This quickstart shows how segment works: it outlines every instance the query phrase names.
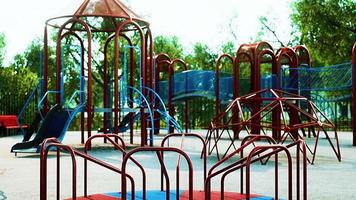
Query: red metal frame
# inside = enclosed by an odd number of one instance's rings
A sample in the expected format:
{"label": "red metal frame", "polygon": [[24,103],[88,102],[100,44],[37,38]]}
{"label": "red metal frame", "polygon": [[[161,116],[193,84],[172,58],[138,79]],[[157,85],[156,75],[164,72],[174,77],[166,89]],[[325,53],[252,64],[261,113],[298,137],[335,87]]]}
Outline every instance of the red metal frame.
{"label": "red metal frame", "polygon": [[[40,198],[42,200],[47,199],[47,157],[49,149],[53,147],[57,148],[57,177],[56,184],[57,198],[60,199],[60,152],[64,150],[70,153],[72,161],[72,199],[77,199],[77,177],[76,156],[84,158],[85,165],[84,170],[84,198],[89,198],[87,191],[87,170],[86,163],[88,160],[121,175],[121,199],[125,200],[127,192],[127,177],[131,183],[131,198],[135,200],[135,193],[136,189],[135,180],[127,172],[127,164],[129,160],[133,161],[140,169],[143,177],[142,181],[143,185],[142,189],[143,195],[143,199],[146,199],[146,173],[142,165],[133,158],[136,153],[151,152],[155,152],[159,161],[165,181],[165,188],[161,185],[161,190],[165,190],[166,195],[166,199],[170,199],[170,179],[163,157],[166,152],[174,152],[178,154],[179,158],[176,168],[176,191],[180,191],[180,161],[182,156],[187,163],[188,167],[188,193],[183,197],[189,199],[194,199],[193,182],[194,178],[193,165],[187,153],[178,148],[170,147],[164,147],[170,138],[175,137],[181,137],[182,140],[180,144],[182,149],[184,137],[194,137],[201,141],[202,145],[204,172],[204,191],[206,200],[211,199],[211,180],[220,175],[221,190],[220,193],[221,199],[225,199],[225,190],[224,185],[227,176],[236,171],[240,171],[240,193],[245,195],[246,199],[252,199],[250,188],[251,171],[250,167],[252,163],[259,161],[262,163],[273,156],[275,157],[275,177],[274,181],[275,187],[275,199],[279,199],[278,183],[279,179],[278,160],[278,155],[283,152],[287,155],[287,163],[288,171],[287,175],[288,187],[288,199],[292,199],[292,164],[291,155],[289,149],[296,146],[296,168],[296,172],[294,176],[296,181],[296,199],[307,200],[307,165],[306,150],[304,141],[298,140],[285,146],[277,145],[272,137],[263,135],[250,135],[242,140],[240,147],[229,155],[212,166],[206,176],[206,147],[203,139],[200,135],[192,133],[185,133],[181,134],[174,134],[168,135],[162,140],[161,147],[139,147],[127,153],[124,151],[125,145],[120,137],[114,134],[109,134],[95,135],[89,138],[85,146],[84,153],[76,150],[66,145],[60,143],[54,138],[45,139],[41,147],[41,157]],[[106,138],[114,147],[122,152],[124,157],[122,162],[121,169],[94,158],[88,154],[90,141],[98,138]],[[257,145],[256,142],[260,142],[265,139],[271,145],[265,146]],[[244,150],[248,147],[253,147],[247,156],[244,156]],[[120,141],[120,145],[112,139],[116,138]],[[301,170],[300,161],[302,161],[303,170],[301,175]],[[239,153],[239,159],[235,160]],[[246,185],[245,192],[243,185]],[[302,154],[302,159],[300,156],[300,151]],[[232,157],[235,161],[231,162]],[[246,173],[243,172],[246,167]],[[177,198],[179,197],[177,192]]]}
{"label": "red metal frame", "polygon": [[[171,60],[171,59],[167,54],[161,53],[156,56],[156,68],[155,81],[156,85],[155,87],[157,91],[159,89],[158,84],[160,80],[160,73],[164,72],[168,74],[168,93],[167,104],[168,112],[170,116],[174,116],[175,114],[175,109],[173,103],[173,83],[174,85],[173,78],[174,74],[179,70],[175,67],[180,64],[183,68],[183,72],[188,70],[188,65],[181,59],[176,58],[176,59]],[[189,103],[187,99],[184,103],[184,110],[185,132],[188,132],[189,128],[189,113],[188,111],[189,107]],[[174,127],[170,126],[169,127],[169,133],[173,133],[174,131]],[[155,126],[156,128],[160,126],[159,125],[157,121],[157,126]],[[158,112],[155,116],[159,116]]]}
{"label": "red metal frame", "polygon": [[[251,87],[251,92],[256,92],[260,90],[260,83],[261,77],[260,73],[261,73],[260,67],[262,62],[270,62],[263,59],[263,56],[267,54],[268,55],[272,56],[272,67],[273,69],[276,64],[275,57],[274,55],[272,46],[268,43],[264,41],[259,42],[251,44],[242,44],[239,48],[236,54],[238,55],[241,54],[241,58],[243,58],[244,59],[239,62],[246,61],[251,63],[251,75],[250,79]],[[254,102],[254,106],[252,107],[253,111],[253,113],[255,113],[260,109],[260,105],[259,102]],[[251,130],[253,134],[260,134],[260,130],[259,127],[253,127],[253,129]],[[259,118],[256,118],[256,122],[254,123],[258,123]],[[249,55],[250,56],[242,56],[243,54],[242,53]]]}
{"label": "red metal frame", "polygon": [[[222,134],[227,133],[231,142],[223,156],[224,158],[226,156],[231,147],[237,149],[234,143],[235,139],[230,136],[229,131],[234,126],[239,127],[239,132],[244,130],[249,134],[256,135],[251,132],[253,127],[257,127],[265,133],[264,129],[276,130],[283,132],[280,141],[283,144],[289,136],[294,141],[295,141],[303,137],[294,133],[298,133],[298,130],[310,127],[314,127],[318,129],[316,140],[313,149],[307,146],[309,152],[312,156],[310,163],[314,163],[316,155],[316,151],[319,139],[320,132],[323,131],[327,139],[338,160],[341,161],[341,156],[337,131],[334,125],[316,106],[316,105],[304,97],[295,94],[273,89],[266,89],[236,98],[226,109],[213,119],[210,126],[206,137],[206,141],[208,145],[208,153],[210,154],[215,150],[218,158],[220,159],[218,143],[221,138]],[[299,119],[293,119],[292,118],[289,123],[285,115],[286,112],[292,112],[296,113],[295,117],[301,115],[309,119],[305,122],[293,123]],[[269,115],[273,118],[276,108],[281,114],[282,120],[280,125],[276,126],[274,122],[268,120]],[[312,113],[305,111],[299,107],[299,101],[302,101],[312,108]],[[335,146],[332,142],[325,128],[329,128],[333,130],[335,135]],[[256,101],[264,103],[264,106],[254,113],[251,107],[253,107]],[[233,113],[237,111],[241,121],[234,123],[233,118],[228,116],[235,116],[228,113]],[[244,117],[243,108],[251,110],[251,115],[247,118]],[[227,117],[226,123],[221,123],[221,119]],[[264,123],[260,123],[263,118]],[[295,115],[290,115],[291,118]],[[221,132],[217,132],[218,129]]]}
{"label": "red metal frame", "polygon": [[[88,76],[87,87],[87,106],[85,112],[87,112],[87,131],[88,139],[91,135],[93,106],[92,93],[92,74],[91,70],[92,56],[92,51],[91,46],[93,33],[99,32],[116,33],[109,37],[105,44],[104,51],[104,104],[107,105],[108,99],[107,100],[108,90],[107,92],[108,77],[107,46],[111,39],[115,39],[114,43],[115,49],[114,55],[115,57],[115,89],[115,99],[113,111],[114,113],[114,127],[118,125],[119,113],[120,109],[117,103],[119,93],[118,88],[118,76],[119,46],[118,42],[119,38],[125,38],[129,44],[132,44],[131,40],[123,33],[137,31],[140,36],[141,59],[142,61],[142,86],[153,86],[153,40],[151,32],[149,28],[149,23],[143,20],[126,6],[119,1],[115,0],[103,0],[103,2],[97,2],[94,9],[86,9],[89,4],[90,0],[85,0],[73,15],[60,16],[52,18],[46,21],[44,32],[43,70],[44,88],[45,93],[48,89],[48,58],[48,27],[52,27],[58,30],[56,53],[56,90],[60,92],[61,56],[61,42],[64,37],[68,35],[72,35],[78,39],[83,47],[84,41],[86,42],[86,47],[85,52],[87,53],[86,68]],[[98,27],[90,21],[82,20],[82,18],[89,18],[94,17],[106,18],[112,23],[113,27]],[[146,115],[142,115],[141,120],[141,130],[142,134],[141,145],[147,145],[147,123],[145,119]],[[130,84],[133,85],[134,80],[133,65],[134,67],[133,52],[131,48],[130,53]],[[84,111],[81,116],[82,121],[81,126],[82,132],[81,143],[84,143]],[[106,122],[109,117],[105,113],[104,122],[104,131],[107,132],[108,128]],[[130,134],[131,142],[133,142],[133,126],[131,122],[130,127]],[[48,112],[48,102],[46,97],[44,104],[44,111]],[[78,32],[86,33],[86,39],[80,38]],[[56,94],[56,102],[61,104],[60,95]],[[67,19],[63,24],[58,20]],[[146,89],[143,89],[143,95],[147,94]],[[116,19],[123,19],[120,23]],[[113,131],[118,134],[117,130]],[[131,114],[131,121],[133,120]]]}
{"label": "red metal frame", "polygon": [[[183,71],[187,71],[188,69],[188,65],[181,59],[175,58],[177,59],[173,59],[170,64],[168,74],[169,72],[168,89],[168,107],[169,113],[172,117],[173,116],[175,115],[175,111],[174,106],[172,101],[173,97],[173,80],[174,82],[173,78],[174,74],[179,70],[175,66],[179,64],[182,65],[183,69]],[[184,113],[185,127],[185,131],[188,132],[189,126],[189,121],[188,110],[189,104],[188,106],[188,101],[187,99],[184,103]],[[173,133],[174,129],[171,125],[169,128],[169,133]]]}
{"label": "red metal frame", "polygon": [[356,41],[355,43],[352,50],[352,86],[352,118],[353,136],[353,146],[356,146],[356,110]]}
{"label": "red metal frame", "polygon": [[[85,146],[85,153],[75,150],[70,146],[59,143],[56,138],[51,138],[45,139],[41,146],[40,157],[40,172],[40,200],[47,200],[47,161],[48,153],[51,148],[56,148],[57,163],[56,182],[56,189],[57,199],[60,199],[60,152],[64,150],[68,152],[71,156],[72,162],[72,172],[73,170],[72,179],[72,199],[77,199],[77,187],[76,183],[77,181],[76,156],[82,157],[85,163],[84,174],[84,196],[87,197],[87,169],[86,164],[88,160],[100,166],[110,170],[119,174],[123,174],[120,169],[110,164],[106,163],[91,156],[86,153],[91,148],[90,145],[92,139],[99,138],[105,138],[112,143],[114,147],[124,153],[125,153],[123,146],[118,145],[115,141],[110,138],[115,137],[117,140],[120,136],[109,134],[101,135],[95,135],[89,138]],[[131,185],[131,191],[134,195],[135,189],[135,183],[133,178],[130,174],[125,174],[130,181]],[[143,169],[142,165],[133,159],[130,159],[141,169]],[[120,137],[119,141],[124,142]],[[145,175],[144,170],[142,175]],[[142,186],[145,188],[145,185]],[[120,144],[123,145],[124,143]]]}
{"label": "red metal frame", "polygon": [[[158,92],[159,94],[159,89],[160,73],[162,72],[166,72],[171,69],[170,68],[171,63],[171,59],[167,54],[163,53],[159,54],[155,57],[156,67],[154,79],[155,79],[155,87],[154,87],[157,93]],[[156,127],[155,134],[159,134],[160,122],[161,121],[157,120],[154,123],[154,127]],[[160,115],[158,112],[154,112],[154,118],[157,119],[161,116]],[[159,105],[158,99],[156,99],[155,105]],[[170,84],[169,80],[168,83],[169,84]],[[168,95],[170,94],[168,91]],[[169,89],[169,86],[168,87]],[[168,98],[169,100],[169,97]]]}
{"label": "red metal frame", "polygon": [[[163,139],[161,143],[161,147],[163,147],[166,145],[168,146],[169,139],[173,137],[182,137],[179,149],[183,149],[184,139],[186,137],[191,137],[196,138],[201,142],[202,146],[202,152],[201,152],[203,163],[203,175],[204,173],[203,179],[204,183],[205,183],[207,175],[207,153],[206,144],[203,137],[201,135],[194,133],[171,133],[173,134],[166,135]],[[161,172],[161,190],[163,190],[163,175]],[[179,184],[177,184],[177,188],[176,191],[179,191]],[[180,176],[177,176],[177,180],[178,178]],[[162,153],[162,157],[163,159],[163,155]]]}
{"label": "red metal frame", "polygon": [[[220,70],[221,62],[224,60],[222,59],[226,59],[231,62],[231,63],[233,67],[231,68],[235,69],[234,67],[235,57],[232,56],[228,54],[223,54],[217,59],[215,67],[215,105],[216,106],[215,113],[216,115],[221,112],[220,111],[221,102],[220,101]],[[239,86],[237,84],[234,84],[233,87],[234,88]],[[233,75],[233,80],[235,80],[235,74],[234,72]],[[233,71],[235,72],[235,70]]]}
{"label": "red metal frame", "polygon": [[[224,199],[224,183],[227,176],[233,172],[240,170],[240,194],[246,194],[246,199],[250,199],[250,165],[255,162],[260,161],[267,158],[267,159],[274,155],[275,157],[275,199],[278,199],[278,154],[281,152],[285,152],[288,160],[288,199],[292,199],[292,159],[288,149],[296,145],[296,160],[295,158],[296,166],[296,196],[298,200],[300,199],[301,191],[300,192],[301,177],[303,181],[302,185],[303,189],[302,195],[304,200],[307,200],[307,161],[305,145],[304,141],[300,140],[286,146],[276,145],[274,139],[268,136],[258,135],[250,135],[242,140],[241,146],[229,155],[212,166],[209,171],[205,187],[206,200],[210,200],[211,190],[211,179],[220,175],[221,175],[221,188],[220,195],[222,200]],[[255,146],[255,142],[262,140],[266,140],[273,144],[268,146]],[[238,154],[240,154],[240,159],[229,164],[227,166],[221,167],[225,162],[234,157]],[[245,148],[252,145],[255,147],[249,153],[247,157],[243,156],[243,152]],[[300,175],[300,151],[303,155],[303,171],[302,178]],[[246,182],[246,190],[244,193],[244,177]],[[244,168],[246,168],[246,175],[244,176]]]}
{"label": "red metal frame", "polygon": [[[276,75],[277,84],[277,88],[276,89],[280,90],[282,89],[281,82],[281,76],[280,72],[282,64],[287,64],[291,68],[298,68],[298,59],[297,55],[293,49],[288,47],[285,47],[278,49],[276,55],[276,63],[277,61],[276,67],[271,70],[274,72],[272,73]],[[281,111],[278,107],[274,110],[273,117],[273,126],[280,126],[281,120]],[[291,126],[300,122],[299,117],[297,112],[293,110],[291,110],[290,114]],[[281,136],[281,132],[278,130],[273,130],[273,137],[278,140],[279,140]],[[294,138],[295,137],[299,134],[295,131],[291,133],[293,134]],[[298,88],[298,83],[297,81],[294,85],[295,88]],[[294,94],[298,94],[298,91],[293,91]],[[297,75],[293,74],[291,75],[294,77]],[[283,59],[287,59],[287,63],[285,60]]]}
{"label": "red metal frame", "polygon": [[[174,152],[178,154],[183,157],[186,161],[188,166],[188,182],[189,200],[193,200],[193,166],[191,161],[188,155],[183,151],[179,149],[171,147],[140,147],[135,149],[134,149],[127,153],[124,158],[122,164],[122,174],[121,187],[122,195],[121,199],[126,200],[127,198],[126,172],[127,164],[128,160],[135,154],[141,152],[156,152],[158,158],[161,166],[162,172],[163,172],[166,179],[166,199],[169,200],[170,198],[170,189],[169,178],[167,170],[163,161],[163,153],[168,152]],[[179,164],[176,170],[179,171]]]}

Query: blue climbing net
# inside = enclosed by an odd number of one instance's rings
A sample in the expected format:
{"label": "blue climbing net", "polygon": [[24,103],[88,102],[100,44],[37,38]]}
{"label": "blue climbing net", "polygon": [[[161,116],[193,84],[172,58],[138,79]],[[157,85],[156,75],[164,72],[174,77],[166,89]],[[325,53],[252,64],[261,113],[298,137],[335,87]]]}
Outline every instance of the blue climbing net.
{"label": "blue climbing net", "polygon": [[[215,99],[215,92],[216,78],[215,71],[203,70],[189,70],[174,74],[172,82],[173,96],[173,101],[177,101],[197,97],[203,97],[213,99]],[[219,95],[221,101],[227,101],[232,100],[233,96],[233,78],[231,74],[225,73],[220,73],[219,80]],[[159,94],[163,100],[167,100],[168,96],[168,81],[167,80],[163,81],[159,81],[158,88]],[[275,76],[266,76],[261,78],[261,89],[270,88],[274,87]],[[240,79],[240,95],[243,95],[249,93],[251,84],[249,78]]]}
{"label": "blue climbing net", "polygon": [[281,73],[282,89],[285,90],[313,91],[334,91],[347,90],[351,89],[352,85],[352,67],[351,63],[343,63],[343,64],[314,68],[310,68],[307,66],[301,66],[297,68],[282,68]]}

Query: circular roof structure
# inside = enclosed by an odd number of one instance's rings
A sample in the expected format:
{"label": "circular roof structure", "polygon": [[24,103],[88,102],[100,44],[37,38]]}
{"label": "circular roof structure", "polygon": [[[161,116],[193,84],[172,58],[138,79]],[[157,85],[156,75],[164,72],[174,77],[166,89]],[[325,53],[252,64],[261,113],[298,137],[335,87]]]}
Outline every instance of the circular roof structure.
{"label": "circular roof structure", "polygon": [[[85,0],[79,7],[72,15],[68,15],[56,17],[50,19],[46,21],[46,24],[50,26],[55,28],[59,28],[64,22],[72,18],[80,19],[86,23],[92,30],[92,32],[115,32],[118,27],[126,20],[131,20],[137,23],[143,29],[149,26],[149,23],[144,20],[137,14],[121,2],[118,0]],[[66,27],[66,29],[74,31],[84,31],[82,26],[73,24],[69,27]],[[126,26],[125,31],[135,30],[132,28]]]}

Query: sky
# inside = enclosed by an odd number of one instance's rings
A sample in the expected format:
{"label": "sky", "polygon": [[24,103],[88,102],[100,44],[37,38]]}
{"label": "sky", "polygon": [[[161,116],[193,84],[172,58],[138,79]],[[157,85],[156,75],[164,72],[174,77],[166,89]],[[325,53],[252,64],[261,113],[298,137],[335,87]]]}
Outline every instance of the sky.
{"label": "sky", "polygon": [[[277,33],[283,40],[288,41],[290,34],[290,20],[289,20],[291,0],[122,0],[133,10],[151,24],[151,29],[154,36],[162,35],[177,36],[182,44],[189,49],[194,43],[199,42],[205,43],[211,48],[217,51],[221,44],[229,40],[233,40],[236,45],[250,42],[252,38],[256,38],[257,33],[260,29],[258,20],[260,16],[264,16],[274,20],[277,29]],[[84,0],[0,0],[1,5],[0,10],[0,32],[4,33],[6,38],[6,62],[10,61],[16,53],[22,53],[34,38],[42,38],[45,21],[50,18],[74,13],[74,12]],[[232,30],[237,36],[236,41],[232,35]],[[233,29],[229,28],[229,24],[232,24]]]}

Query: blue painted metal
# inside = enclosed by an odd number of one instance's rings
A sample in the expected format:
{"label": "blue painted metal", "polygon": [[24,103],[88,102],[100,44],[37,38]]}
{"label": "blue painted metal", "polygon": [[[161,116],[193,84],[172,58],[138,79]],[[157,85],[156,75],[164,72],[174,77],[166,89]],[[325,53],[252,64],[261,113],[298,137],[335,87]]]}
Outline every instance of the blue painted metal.
{"label": "blue painted metal", "polygon": [[[141,108],[147,109],[149,116],[149,121],[151,122],[150,135],[150,139],[149,137],[150,142],[150,146],[154,146],[153,145],[154,140],[153,142],[154,123],[153,112],[150,105],[149,101],[147,99],[142,93],[139,89],[129,86],[127,86],[127,88],[132,90],[137,93],[140,97],[140,101],[137,101],[136,99],[135,103]],[[144,105],[145,104],[146,104],[146,106]],[[144,102],[144,104],[143,103]]]}
{"label": "blue painted metal", "polygon": [[166,122],[167,126],[168,127],[166,129],[168,134],[169,130],[170,121],[174,127],[179,133],[183,133],[183,130],[179,124],[173,117],[168,114],[168,110],[167,110],[163,100],[159,95],[159,94],[152,89],[147,87],[143,87],[153,94],[154,98],[153,99],[153,104],[155,101],[157,97],[158,101],[158,103],[159,101],[161,106],[162,104],[162,109],[158,109],[154,111],[156,111],[161,115],[159,116],[163,116],[163,117]]}
{"label": "blue painted metal", "polygon": [[[65,66],[65,61],[64,57],[65,51],[66,50],[72,47],[78,48],[76,49],[79,50],[80,54],[79,52],[80,59],[83,55],[82,54],[83,52],[81,48],[81,46],[77,45],[68,44],[63,46],[61,54],[61,69],[60,88],[60,96],[61,102],[64,102],[64,78],[65,74],[64,70]],[[85,78],[86,77],[82,76],[83,72],[83,64],[81,59],[79,64],[80,66],[80,90],[83,91],[85,90]],[[85,101],[85,99],[81,96],[80,100],[81,102]]]}
{"label": "blue painted metal", "polygon": [[51,90],[47,91],[39,101],[38,105],[37,109],[38,107],[38,112],[39,112],[42,119],[44,119],[44,117],[41,111],[43,104],[46,98],[49,94],[57,94],[61,92],[57,91],[49,91]]}
{"label": "blue painted metal", "polygon": [[20,122],[25,111],[31,102],[34,98],[39,89],[41,89],[41,88],[43,84],[43,79],[40,79],[39,81],[34,88],[26,101],[23,107],[19,113],[17,117]]}
{"label": "blue painted metal", "polygon": [[[313,68],[308,67],[304,65],[297,68],[281,68],[281,83],[283,90],[288,90],[311,91],[330,91],[351,90],[352,84],[352,68],[351,63],[341,63],[343,64]],[[295,88],[291,87],[295,82],[299,82],[299,88]],[[297,77],[291,77],[290,74],[295,70]]]}

